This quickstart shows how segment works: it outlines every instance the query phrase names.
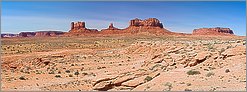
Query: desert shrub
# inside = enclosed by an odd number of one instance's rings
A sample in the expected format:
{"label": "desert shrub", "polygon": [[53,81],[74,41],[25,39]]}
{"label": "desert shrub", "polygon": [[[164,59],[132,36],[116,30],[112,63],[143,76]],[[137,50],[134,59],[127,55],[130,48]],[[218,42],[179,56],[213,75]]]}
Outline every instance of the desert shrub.
{"label": "desert shrub", "polygon": [[153,70],[157,67],[162,66],[159,64],[154,65],[151,69],[150,67],[150,70]]}
{"label": "desert shrub", "polygon": [[67,70],[64,72],[69,73],[70,73],[70,70]]}
{"label": "desert shrub", "polygon": [[207,46],[208,50],[210,50],[214,49],[212,44],[208,44]]}
{"label": "desert shrub", "polygon": [[84,73],[86,72],[82,73],[84,75],[88,75],[88,73]]}
{"label": "desert shrub", "polygon": [[70,73],[69,77],[73,77],[72,73],[71,75]]}
{"label": "desert shrub", "polygon": [[200,74],[200,72],[195,70],[190,70],[186,73],[189,75],[193,75]]}
{"label": "desert shrub", "polygon": [[41,74],[43,72],[36,72],[36,74]]}
{"label": "desert shrub", "polygon": [[47,74],[55,74],[55,72],[53,71],[51,71]]}
{"label": "desert shrub", "polygon": [[220,48],[222,49],[219,51],[220,54],[226,50],[224,48]]}
{"label": "desert shrub", "polygon": [[206,75],[206,77],[210,77],[211,76],[215,74],[212,72],[208,72]]}
{"label": "desert shrub", "polygon": [[25,80],[27,79],[23,76],[19,77],[20,80]]}
{"label": "desert shrub", "polygon": [[192,90],[187,88],[183,91],[192,91]]}
{"label": "desert shrub", "polygon": [[168,87],[169,88],[164,91],[171,91],[172,87],[172,83],[168,82],[167,82],[163,85]]}
{"label": "desert shrub", "polygon": [[73,74],[76,75],[78,76],[79,74],[78,70]]}
{"label": "desert shrub", "polygon": [[58,75],[55,75],[56,78],[60,78],[62,76]]}
{"label": "desert shrub", "polygon": [[191,83],[188,83],[185,85],[190,86],[191,86]]}
{"label": "desert shrub", "polygon": [[151,81],[153,78],[149,76],[148,76],[143,80],[147,81]]}
{"label": "desert shrub", "polygon": [[228,69],[226,69],[225,72],[226,73],[230,72],[230,70]]}

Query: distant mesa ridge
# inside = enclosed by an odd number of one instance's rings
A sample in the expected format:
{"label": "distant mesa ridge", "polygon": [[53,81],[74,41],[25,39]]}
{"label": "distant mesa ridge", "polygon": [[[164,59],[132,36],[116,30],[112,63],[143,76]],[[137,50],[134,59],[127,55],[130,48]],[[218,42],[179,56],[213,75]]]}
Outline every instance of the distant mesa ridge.
{"label": "distant mesa ridge", "polygon": [[218,27],[214,28],[204,28],[194,29],[192,33],[194,35],[233,35],[234,34],[232,30],[229,28],[225,28]]}
{"label": "distant mesa ridge", "polygon": [[36,32],[23,32],[19,33],[19,37],[35,37],[33,36],[37,37],[41,37],[50,36],[54,36],[63,35],[64,33],[65,32],[57,31],[40,31]]}
{"label": "distant mesa ridge", "polygon": [[82,21],[76,22],[71,22],[71,24],[69,32],[53,31],[48,31],[28,32],[21,32],[18,34],[1,34],[1,37],[33,37],[33,36],[37,37],[56,36],[60,36],[87,35],[101,35],[126,34],[146,34],[165,35],[219,35],[230,36],[234,36],[233,30],[232,30],[229,28],[216,27],[214,28],[204,28],[194,29],[192,33],[193,34],[178,33],[172,32],[166,29],[160,21],[156,18],[150,18],[142,20],[137,18],[136,18],[129,21],[129,25],[127,28],[121,29],[114,27],[114,24],[112,23],[106,28],[99,31],[96,29],[90,29],[86,27],[86,23]]}

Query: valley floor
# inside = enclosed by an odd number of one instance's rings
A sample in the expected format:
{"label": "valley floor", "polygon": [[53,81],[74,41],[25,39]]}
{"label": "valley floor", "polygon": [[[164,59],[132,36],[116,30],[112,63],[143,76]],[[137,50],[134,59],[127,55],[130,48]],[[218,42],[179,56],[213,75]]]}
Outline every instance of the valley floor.
{"label": "valley floor", "polygon": [[1,56],[1,86],[3,91],[25,91],[29,90],[36,91],[46,91],[50,90],[55,91],[89,91],[93,90],[106,91],[117,91],[121,90],[130,91],[246,91],[246,54],[245,37],[214,37],[172,36],[166,36],[160,37],[150,36],[148,37],[144,36],[134,37],[115,36],[111,37],[51,37],[11,38],[5,38],[1,39],[2,43],[1,48],[2,49]]}

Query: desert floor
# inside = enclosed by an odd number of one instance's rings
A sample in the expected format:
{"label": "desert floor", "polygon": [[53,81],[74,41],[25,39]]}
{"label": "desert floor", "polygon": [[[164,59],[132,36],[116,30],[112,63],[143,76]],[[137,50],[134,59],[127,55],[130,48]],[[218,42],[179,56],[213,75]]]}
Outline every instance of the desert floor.
{"label": "desert floor", "polygon": [[90,91],[88,90],[112,91],[123,90],[130,91],[246,91],[246,54],[245,37],[226,37],[186,36],[117,36],[95,37],[85,37],[38,37],[16,38],[1,38],[1,45],[1,87],[3,91],[13,91],[17,90],[22,91],[33,90],[72,91]]}

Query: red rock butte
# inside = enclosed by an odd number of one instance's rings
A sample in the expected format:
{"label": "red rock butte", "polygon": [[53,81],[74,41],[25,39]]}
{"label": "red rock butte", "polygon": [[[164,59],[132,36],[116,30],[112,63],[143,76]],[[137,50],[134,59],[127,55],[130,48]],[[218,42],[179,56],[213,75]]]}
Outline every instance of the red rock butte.
{"label": "red rock butte", "polygon": [[94,33],[99,31],[96,29],[90,29],[86,28],[85,23],[86,22],[76,22],[78,23],[72,22],[71,24],[71,28],[69,32],[72,33]]}
{"label": "red rock butte", "polygon": [[217,27],[215,28],[204,28],[194,29],[192,34],[195,35],[234,35],[233,31],[229,28],[223,28]]}

